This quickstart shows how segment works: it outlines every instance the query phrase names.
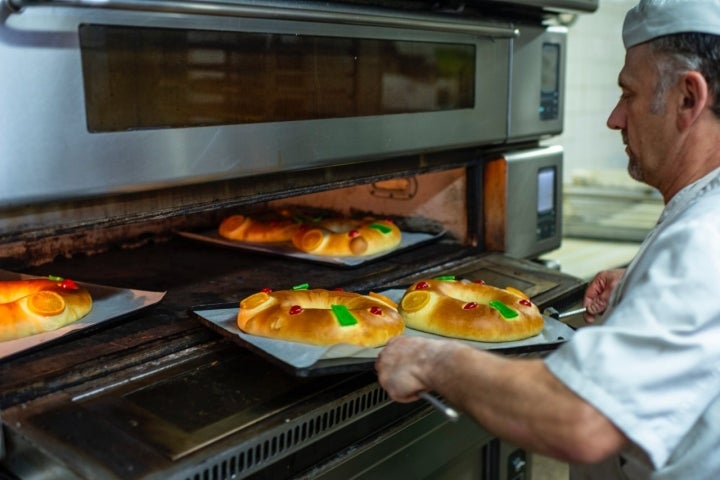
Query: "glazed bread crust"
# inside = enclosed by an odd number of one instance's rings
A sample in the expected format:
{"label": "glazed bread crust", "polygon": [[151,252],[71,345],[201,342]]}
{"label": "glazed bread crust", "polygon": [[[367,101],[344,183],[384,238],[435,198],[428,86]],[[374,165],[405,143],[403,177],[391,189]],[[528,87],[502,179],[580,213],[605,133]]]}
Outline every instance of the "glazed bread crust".
{"label": "glazed bread crust", "polygon": [[376,347],[384,345],[388,340],[404,331],[404,323],[393,302],[384,296],[376,294],[365,295],[341,291],[331,291],[323,289],[285,290],[271,292],[259,292],[247,297],[241,301],[237,320],[238,327],[244,332],[260,336],[321,346],[345,343],[366,347]]}
{"label": "glazed bread crust", "polygon": [[449,337],[486,342],[504,342],[525,339],[539,334],[542,330],[544,322],[541,312],[527,297],[515,292],[479,283],[455,280],[426,279],[416,282],[408,288],[400,302],[399,310],[409,328]]}
{"label": "glazed bread crust", "polygon": [[292,241],[296,248],[303,252],[325,256],[366,256],[390,251],[399,245],[402,239],[402,234],[399,228],[390,220],[377,220],[370,218],[360,220],[344,219],[331,219],[303,226],[293,235]]}
{"label": "glazed bread crust", "polygon": [[54,330],[78,320],[88,314],[92,308],[92,299],[90,294],[85,288],[74,286],[68,287],[66,283],[47,279],[31,279],[27,280],[0,281],[0,341],[12,340],[40,333]]}

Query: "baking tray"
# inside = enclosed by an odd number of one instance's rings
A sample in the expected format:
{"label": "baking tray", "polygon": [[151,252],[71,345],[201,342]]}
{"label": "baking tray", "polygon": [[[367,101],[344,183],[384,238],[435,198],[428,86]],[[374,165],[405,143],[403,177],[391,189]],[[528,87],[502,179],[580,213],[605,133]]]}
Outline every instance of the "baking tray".
{"label": "baking tray", "polygon": [[[204,325],[275,364],[295,376],[304,377],[372,370],[378,354],[382,348],[368,348],[345,344],[339,344],[328,347],[321,347],[295,342],[267,338],[244,333],[237,326],[238,303],[228,304],[194,306],[188,311]],[[544,315],[544,327],[540,334],[524,340],[498,343],[481,342],[458,339],[456,340],[478,349],[513,355],[553,350],[573,336],[574,330],[565,323]],[[442,336],[406,328],[403,335],[440,339],[448,339]],[[394,299],[399,299],[405,291],[403,288],[377,292]]]}
{"label": "baking tray", "polygon": [[315,255],[299,251],[289,242],[265,244],[230,240],[220,236],[216,230],[208,230],[199,232],[185,231],[177,231],[176,233],[183,237],[202,242],[221,246],[279,256],[344,267],[356,267],[385,257],[400,251],[438,240],[445,235],[446,231],[435,233],[408,231],[403,230],[400,244],[395,248],[389,251],[373,255],[344,257]]}
{"label": "baking tray", "polygon": [[[14,340],[0,342],[0,359],[46,346],[61,339],[65,339],[73,334],[84,331],[105,323],[120,319],[154,305],[161,301],[166,292],[157,292],[125,289],[81,282],[73,278],[77,284],[87,289],[92,296],[93,302],[92,310],[84,317],[77,321],[52,331],[37,334]],[[38,278],[47,278],[21,274],[0,270],[0,280],[12,280]]]}

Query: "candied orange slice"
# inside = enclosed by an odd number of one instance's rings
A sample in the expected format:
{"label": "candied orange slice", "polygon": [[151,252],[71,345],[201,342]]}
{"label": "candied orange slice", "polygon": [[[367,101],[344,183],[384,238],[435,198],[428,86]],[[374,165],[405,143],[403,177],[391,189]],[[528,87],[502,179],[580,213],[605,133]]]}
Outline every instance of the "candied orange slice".
{"label": "candied orange slice", "polygon": [[233,215],[228,217],[222,222],[223,226],[228,229],[233,230],[239,227],[246,221],[246,217],[242,215]]}
{"label": "candied orange slice", "polygon": [[401,302],[401,307],[406,311],[410,312],[419,310],[426,306],[430,299],[430,294],[425,291],[413,291],[404,296]]}
{"label": "candied orange slice", "polygon": [[300,248],[306,250],[310,251],[314,250],[319,247],[325,237],[322,231],[317,229],[307,231],[300,240]]}
{"label": "candied orange slice", "polygon": [[259,292],[248,297],[241,301],[240,307],[247,309],[252,309],[257,307],[268,301],[270,297],[267,293],[263,292]]}
{"label": "candied orange slice", "polygon": [[508,286],[504,288],[506,290],[525,299],[529,299],[528,295],[523,292],[522,291],[510,286]]}
{"label": "candied orange slice", "polygon": [[65,308],[65,302],[61,295],[55,292],[47,290],[42,290],[28,297],[27,307],[34,313],[44,316],[52,316],[57,315],[63,312]]}

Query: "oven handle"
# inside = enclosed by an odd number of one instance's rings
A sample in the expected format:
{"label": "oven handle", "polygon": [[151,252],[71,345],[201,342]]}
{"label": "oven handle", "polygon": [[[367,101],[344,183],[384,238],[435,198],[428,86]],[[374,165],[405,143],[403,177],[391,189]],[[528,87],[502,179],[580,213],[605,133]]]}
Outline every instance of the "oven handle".
{"label": "oven handle", "polygon": [[349,24],[368,26],[406,28],[458,33],[465,33],[498,38],[510,38],[519,36],[519,30],[512,26],[501,26],[479,25],[466,22],[448,22],[430,18],[418,17],[400,17],[362,12],[349,12],[327,11],[267,6],[269,7],[232,4],[220,2],[201,2],[190,0],[176,0],[172,1],[160,0],[4,0],[13,12],[20,12],[23,8],[39,6],[96,8],[148,12],[176,13],[223,16],[260,18],[314,22]]}

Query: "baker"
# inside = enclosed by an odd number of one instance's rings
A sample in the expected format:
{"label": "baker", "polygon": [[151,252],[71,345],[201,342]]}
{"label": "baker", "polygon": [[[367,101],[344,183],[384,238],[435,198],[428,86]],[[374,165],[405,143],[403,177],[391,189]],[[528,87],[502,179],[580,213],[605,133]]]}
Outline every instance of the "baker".
{"label": "baker", "polygon": [[452,341],[433,341],[407,336],[392,340],[382,351],[376,363],[379,381],[395,401],[414,402],[421,391],[436,391],[492,433],[519,446],[571,463],[571,478],[614,479],[720,479],[720,278],[720,0],[643,0],[627,13],[622,31],[626,51],[625,62],[618,79],[622,93],[606,124],[621,133],[629,160],[629,175],[659,190],[666,204],[660,218],[626,271],[601,272],[589,284],[583,302],[589,311],[586,320],[599,324],[578,330],[571,340],[544,359],[512,359],[477,350]]}

